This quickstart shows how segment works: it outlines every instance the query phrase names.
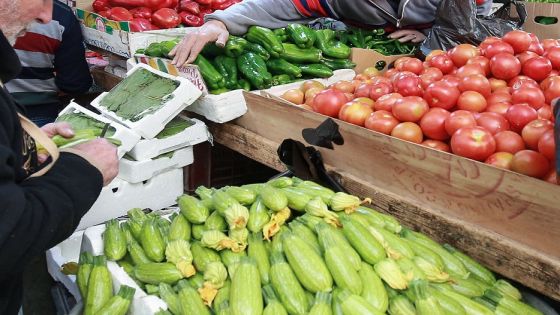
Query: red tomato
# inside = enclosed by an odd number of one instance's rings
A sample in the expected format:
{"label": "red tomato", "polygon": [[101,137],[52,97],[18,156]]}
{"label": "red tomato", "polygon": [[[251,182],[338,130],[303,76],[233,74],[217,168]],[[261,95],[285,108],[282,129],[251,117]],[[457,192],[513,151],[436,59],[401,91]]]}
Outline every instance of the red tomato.
{"label": "red tomato", "polygon": [[504,41],[496,41],[488,46],[484,51],[484,56],[490,59],[496,55],[501,53],[505,53],[513,55],[514,54],[514,50],[512,46]]}
{"label": "red tomato", "polygon": [[484,69],[478,64],[466,64],[458,69],[456,74],[455,75],[460,78],[477,74],[485,76],[486,74]]}
{"label": "red tomato", "polygon": [[441,141],[429,139],[422,142],[421,145],[437,150],[445,152],[450,152],[450,150],[449,145]]}
{"label": "red tomato", "polygon": [[532,33],[528,34],[531,36],[532,40],[530,47],[529,46],[528,51],[531,51],[536,53],[539,55],[543,55],[544,51],[544,49],[542,45],[537,37],[537,36]]}
{"label": "red tomato", "polygon": [[516,76],[520,73],[521,69],[521,65],[518,59],[514,56],[510,54],[504,53],[500,53],[492,57],[490,62],[491,72],[495,78],[506,80],[509,80]]}
{"label": "red tomato", "polygon": [[449,110],[455,106],[460,95],[460,91],[455,87],[451,86],[445,82],[439,81],[441,82],[435,82],[428,86],[425,91],[424,98],[428,103],[432,107],[438,107]]}
{"label": "red tomato", "polygon": [[503,103],[503,102],[510,103],[512,102],[512,96],[508,93],[499,92],[495,92],[491,94],[491,95],[487,100],[488,104]]}
{"label": "red tomato", "polygon": [[554,69],[559,70],[560,70],[560,46],[555,46],[548,49],[547,49],[543,56],[549,59]]}
{"label": "red tomato", "polygon": [[439,50],[435,49],[437,50],[433,50],[426,56],[425,60],[426,62],[430,62],[432,58],[438,55],[446,54],[446,52],[442,50]]}
{"label": "red tomato", "polygon": [[558,185],[556,168],[552,167],[548,174],[543,178],[546,181],[552,184]]}
{"label": "red tomato", "polygon": [[369,95],[372,84],[365,83],[361,83],[355,90],[354,95],[357,97],[368,97],[369,99]]}
{"label": "red tomato", "polygon": [[477,56],[481,54],[479,48],[469,44],[460,44],[449,51],[449,55],[455,66],[460,67],[466,64],[468,60]]}
{"label": "red tomato", "polygon": [[402,69],[398,70],[405,71],[409,71],[418,75],[422,72],[423,68],[423,64],[422,61],[416,58],[409,58],[402,63]]}
{"label": "red tomato", "polygon": [[364,126],[366,120],[374,111],[367,105],[360,102],[349,102],[342,106],[338,115],[338,118],[344,121],[360,126]]}
{"label": "red tomato", "polygon": [[[357,74],[354,78],[354,80],[364,81],[370,78],[368,78],[368,77],[363,74]],[[393,70],[397,71],[395,69],[391,69],[389,70]]]}
{"label": "red tomato", "polygon": [[313,99],[313,110],[324,115],[336,118],[338,115],[342,106],[348,102],[346,95],[342,92],[330,89],[328,89],[317,93]]}
{"label": "red tomato", "polygon": [[560,42],[556,39],[543,39],[542,42],[543,47],[545,50],[545,51],[553,47],[560,46]]}
{"label": "red tomato", "polygon": [[351,81],[342,80],[337,82],[331,87],[334,89],[340,91],[344,93],[354,93],[355,88]]}
{"label": "red tomato", "polygon": [[390,68],[392,69],[388,69],[384,74],[384,77],[390,78],[391,77],[396,73],[398,72],[398,70],[394,68]]}
{"label": "red tomato", "polygon": [[520,75],[515,77],[509,81],[508,86],[513,90],[517,90],[526,87],[531,87],[535,88],[540,89],[539,84],[534,80],[533,79],[523,75]]}
{"label": "red tomato", "polygon": [[391,133],[392,136],[397,138],[419,144],[423,141],[423,136],[421,128],[416,124],[412,122],[403,122],[394,127]]}
{"label": "red tomato", "polygon": [[376,111],[380,110],[384,110],[392,113],[392,109],[396,101],[404,97],[401,94],[397,93],[391,93],[381,97],[375,102],[374,107]]}
{"label": "red tomato", "polygon": [[165,29],[178,27],[181,22],[181,18],[177,12],[173,9],[169,8],[161,8],[153,13],[151,20],[153,24],[159,27]]}
{"label": "red tomato", "polygon": [[489,75],[490,73],[490,61],[487,57],[483,56],[478,56],[468,60],[467,65],[478,65],[482,68],[484,72],[483,74],[485,75]]}
{"label": "red tomato", "polygon": [[532,40],[528,33],[520,30],[514,30],[507,33],[503,36],[503,40],[509,44],[510,44],[516,54],[521,53],[525,51],[530,47]]}
{"label": "red tomato", "polygon": [[358,97],[360,98],[356,98],[352,101],[359,102],[368,106],[373,110],[374,109],[374,105],[375,103],[372,99],[363,97]]}
{"label": "red tomato", "polygon": [[424,134],[428,137],[432,139],[439,140],[447,140],[450,136],[447,132],[445,128],[445,122],[450,115],[450,112],[442,108],[435,107],[430,109],[422,118],[420,122],[420,126]]}
{"label": "red tomato", "polygon": [[489,78],[491,79],[488,79],[491,87],[491,91],[493,92],[501,88],[503,88],[507,87],[507,83],[506,81],[493,78]]}
{"label": "red tomato", "polygon": [[540,109],[545,103],[545,96],[543,92],[537,87],[525,87],[527,88],[522,88],[514,91],[512,95],[512,102],[515,104],[527,103],[528,104],[535,109]]}
{"label": "red tomato", "polygon": [[512,154],[508,152],[496,152],[486,159],[485,163],[496,167],[509,170],[511,166],[511,163],[513,159],[513,154]]}
{"label": "red tomato", "polygon": [[501,41],[503,40],[497,37],[491,36],[486,38],[485,39],[485,40],[480,43],[479,47],[482,51],[486,50],[488,46],[496,42]]}
{"label": "red tomato", "polygon": [[521,135],[527,146],[529,148],[533,150],[538,150],[538,144],[540,139],[545,132],[554,128],[554,125],[549,120],[536,119],[527,124],[523,129]]}
{"label": "red tomato", "polygon": [[355,94],[349,93],[344,93],[349,103],[351,101],[355,98],[354,95]]}
{"label": "red tomato", "polygon": [[441,81],[446,83],[457,88],[459,86],[461,79],[454,75],[444,75],[444,76]]}
{"label": "red tomato", "polygon": [[481,93],[485,97],[489,97],[491,94],[491,88],[489,80],[485,76],[478,74],[474,75],[467,76],[462,78],[460,83],[458,87],[461,92],[470,91],[475,91]]}
{"label": "red tomato", "polygon": [[389,135],[392,131],[395,126],[399,124],[399,121],[389,112],[384,110],[380,110],[373,113],[366,119],[365,123],[365,127],[372,130],[385,134]]}
{"label": "red tomato", "polygon": [[450,114],[450,116],[446,119],[445,124],[445,128],[448,134],[452,136],[456,131],[462,128],[467,127],[473,127],[477,126],[476,120],[474,116],[471,112],[464,110],[458,110]]}
{"label": "red tomato", "polygon": [[380,97],[388,94],[393,92],[393,88],[389,85],[384,83],[379,83],[371,86],[370,89],[369,94],[369,98],[373,99],[375,101],[380,98]]}
{"label": "red tomato", "polygon": [[537,119],[538,115],[535,109],[526,104],[515,104],[510,107],[506,113],[506,117],[510,123],[511,128],[513,131],[520,132],[522,131],[523,127],[533,120]]}
{"label": "red tomato", "polygon": [[552,109],[550,105],[544,104],[541,108],[537,110],[538,118],[542,119],[551,120],[552,118]]}
{"label": "red tomato", "polygon": [[403,71],[403,67],[404,63],[410,59],[412,58],[410,57],[400,57],[402,58],[398,58],[393,64],[394,68],[395,68],[399,71]]}
{"label": "red tomato", "polygon": [[494,135],[497,147],[496,146],[496,151],[501,152],[508,152],[514,154],[519,151],[526,149],[525,144],[522,138],[518,133],[511,131],[503,131]]}
{"label": "red tomato", "polygon": [[489,131],[493,135],[503,131],[509,130],[510,126],[509,123],[505,117],[497,113],[491,112],[484,112],[479,115],[476,120],[478,126],[482,127]]}
{"label": "red tomato", "polygon": [[541,81],[545,79],[549,74],[552,70],[552,64],[547,58],[539,56],[528,60],[523,66],[522,70],[523,74],[537,81]]}
{"label": "red tomato", "polygon": [[454,69],[455,67],[453,62],[451,58],[446,54],[440,54],[442,55],[437,55],[432,58],[430,62],[431,66],[439,69],[443,74],[447,74],[451,73]]}
{"label": "red tomato", "polygon": [[457,108],[462,110],[466,110],[479,113],[485,110],[487,106],[487,102],[484,96],[478,92],[472,91],[466,91],[462,93],[457,101]]}
{"label": "red tomato", "polygon": [[372,77],[370,80],[372,85],[373,84],[377,84],[384,83],[382,84],[392,85],[392,81],[388,78],[380,76],[375,76],[377,77]]}
{"label": "red tomato", "polygon": [[423,96],[423,91],[421,85],[421,81],[419,77],[415,75],[408,75],[397,79],[394,83],[394,91],[404,96]]}
{"label": "red tomato", "polygon": [[451,138],[451,148],[453,153],[461,156],[480,161],[485,161],[489,156],[495,152],[496,148],[496,143],[490,132],[481,127],[465,127],[456,131]]}
{"label": "red tomato", "polygon": [[422,88],[425,89],[432,83],[441,80],[443,77],[443,73],[438,68],[430,67],[431,68],[427,68],[421,73],[420,78],[422,82]]}
{"label": "red tomato", "polygon": [[554,131],[555,130],[551,129],[544,132],[538,142],[538,151],[547,157],[549,160],[554,161],[556,160],[555,153],[556,153]]}
{"label": "red tomato", "polygon": [[486,112],[491,112],[499,114],[505,117],[506,114],[510,106],[511,108],[512,104],[507,102],[502,102],[500,103],[493,103],[488,105],[486,109]]}
{"label": "red tomato", "polygon": [[547,158],[542,154],[538,152],[530,150],[523,150],[516,153],[513,158],[511,166],[511,170],[522,174],[538,178],[541,178],[548,174],[550,168],[550,164]]}
{"label": "red tomato", "polygon": [[539,55],[535,53],[530,51],[527,51],[515,56],[519,59],[519,60],[522,66],[529,60],[535,57],[538,57]]}
{"label": "red tomato", "polygon": [[408,96],[401,99],[397,100],[393,106],[392,110],[393,116],[400,121],[409,122],[418,122],[424,115],[429,109],[427,102],[423,98],[416,96]]}
{"label": "red tomato", "polygon": [[553,100],[559,97],[560,97],[560,77],[551,77],[551,78],[544,79],[546,80],[551,79],[544,89],[545,99],[546,103],[551,104],[552,104]]}

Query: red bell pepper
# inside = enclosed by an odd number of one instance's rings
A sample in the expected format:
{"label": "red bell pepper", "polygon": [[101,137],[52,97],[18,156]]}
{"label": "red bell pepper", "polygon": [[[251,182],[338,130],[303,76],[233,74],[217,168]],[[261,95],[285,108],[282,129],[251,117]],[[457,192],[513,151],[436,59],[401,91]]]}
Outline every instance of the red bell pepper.
{"label": "red bell pepper", "polygon": [[179,13],[182,22],[185,26],[194,27],[198,27],[203,25],[204,23],[203,19],[198,16],[188,12],[184,11]]}
{"label": "red bell pepper", "polygon": [[134,18],[130,23],[130,30],[133,32],[140,32],[145,31],[154,30],[154,27],[148,19],[142,18]]}
{"label": "red bell pepper", "polygon": [[106,11],[110,9],[111,7],[108,0],[95,0],[92,4],[92,5],[94,12],[98,13],[102,11]]}
{"label": "red bell pepper", "polygon": [[113,7],[108,11],[109,15],[109,19],[116,21],[130,21],[133,19],[133,15],[126,9],[122,7]]}
{"label": "red bell pepper", "polygon": [[179,3],[179,12],[183,12],[184,11],[196,15],[200,14],[200,6],[197,2],[190,0],[181,0]]}
{"label": "red bell pepper", "polygon": [[194,0],[201,5],[205,5],[208,6],[212,5],[213,0]]}
{"label": "red bell pepper", "polygon": [[109,4],[113,7],[122,7],[128,9],[132,9],[138,7],[146,7],[145,0],[109,0]]}
{"label": "red bell pepper", "polygon": [[139,7],[137,8],[131,9],[130,12],[133,16],[135,18],[140,18],[147,19],[147,20],[151,19],[152,14],[152,10],[150,8],[144,7]]}
{"label": "red bell pepper", "polygon": [[209,14],[213,12],[213,11],[210,6],[206,6],[200,5],[200,10],[199,17],[203,18],[206,14]]}
{"label": "red bell pepper", "polygon": [[110,19],[110,14],[109,10],[105,10],[107,11],[102,11],[98,12],[99,15],[105,18]]}
{"label": "red bell pepper", "polygon": [[163,8],[158,10],[152,14],[152,23],[157,26],[165,29],[170,28],[174,28],[178,26],[181,22],[181,18],[178,13],[174,10],[169,8]]}
{"label": "red bell pepper", "polygon": [[236,3],[232,0],[213,0],[211,6],[212,9],[215,10],[224,10]]}
{"label": "red bell pepper", "polygon": [[[176,6],[176,2],[173,0],[145,0],[146,2],[146,6],[150,8],[154,11],[158,10],[162,8],[175,8]],[[175,2],[175,7],[174,5]]]}

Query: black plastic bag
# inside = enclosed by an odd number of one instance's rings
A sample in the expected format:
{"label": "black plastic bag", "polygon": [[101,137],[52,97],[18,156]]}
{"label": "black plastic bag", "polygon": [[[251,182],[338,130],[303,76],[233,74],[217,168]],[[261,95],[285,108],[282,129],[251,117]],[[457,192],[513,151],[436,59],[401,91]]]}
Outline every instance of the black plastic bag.
{"label": "black plastic bag", "polygon": [[[486,38],[490,36],[502,37],[506,33],[512,30],[521,28],[527,17],[525,6],[522,1],[510,1],[506,3],[492,15],[486,16],[477,16],[477,8],[475,0],[442,0],[436,14],[436,18],[435,23],[421,47],[421,51],[426,55],[432,50],[440,49],[443,50],[448,50],[460,44],[466,43],[474,45],[478,45]],[[514,4],[518,18],[511,17],[511,4]]]}

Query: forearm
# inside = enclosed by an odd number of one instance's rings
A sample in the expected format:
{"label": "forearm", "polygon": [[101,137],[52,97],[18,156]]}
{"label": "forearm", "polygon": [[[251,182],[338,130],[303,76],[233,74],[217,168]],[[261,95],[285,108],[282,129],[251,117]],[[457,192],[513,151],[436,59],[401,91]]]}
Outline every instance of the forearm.
{"label": "forearm", "polygon": [[302,15],[296,8],[291,0],[246,0],[222,11],[220,10],[206,16],[204,21],[214,20],[218,20],[224,23],[231,34],[236,35],[243,35],[251,25],[257,25],[269,28],[281,28],[293,23],[305,23],[311,20]]}

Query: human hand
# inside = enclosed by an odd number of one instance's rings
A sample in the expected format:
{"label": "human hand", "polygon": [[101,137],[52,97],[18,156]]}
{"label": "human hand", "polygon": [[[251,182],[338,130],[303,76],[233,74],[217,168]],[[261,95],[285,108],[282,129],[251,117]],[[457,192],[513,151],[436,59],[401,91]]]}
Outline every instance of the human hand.
{"label": "human hand", "polygon": [[210,20],[200,27],[193,33],[187,34],[178,45],[173,48],[169,54],[173,59],[172,64],[178,66],[182,66],[186,63],[189,64],[193,62],[207,43],[214,42],[221,47],[225,46],[229,36],[229,33],[224,23],[217,20]]}
{"label": "human hand", "polygon": [[77,151],[102,173],[103,179],[103,185],[105,186],[111,182],[115,178],[118,173],[118,166],[117,147],[105,139],[103,138],[98,138],[93,140],[73,146],[71,149]]}
{"label": "human hand", "polygon": [[392,33],[387,37],[394,39],[398,39],[400,43],[409,42],[418,43],[423,41],[426,37],[424,34],[418,31],[414,30],[400,30]]}
{"label": "human hand", "polygon": [[[51,123],[44,125],[41,129],[50,139],[56,135],[64,136],[62,137],[66,138],[70,138],[74,136],[74,132],[70,124],[65,122],[58,123]],[[48,154],[44,153],[44,151],[38,151],[37,157],[40,164],[44,163],[48,158]]]}

